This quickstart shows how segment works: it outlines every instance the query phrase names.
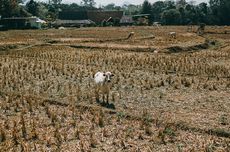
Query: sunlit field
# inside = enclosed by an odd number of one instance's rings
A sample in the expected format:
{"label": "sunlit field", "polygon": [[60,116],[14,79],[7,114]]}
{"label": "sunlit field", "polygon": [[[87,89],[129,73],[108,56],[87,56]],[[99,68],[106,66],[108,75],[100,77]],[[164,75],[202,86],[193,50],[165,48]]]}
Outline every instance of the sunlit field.
{"label": "sunlit field", "polygon": [[[62,30],[55,29],[41,30],[13,30],[0,32],[0,137],[0,151],[45,151],[64,151],[74,152],[80,151],[84,152],[89,151],[128,152],[132,151],[143,152],[162,151],[181,152],[187,151],[226,152],[230,150],[230,27],[221,27],[217,26],[207,27],[203,36],[197,36],[196,31],[196,26],[189,33],[186,26],[162,26],[158,27],[118,27],[66,29]],[[97,71],[111,71],[114,75],[110,92],[108,105],[96,103],[93,76]],[[170,37],[169,32],[176,32],[176,38]],[[133,37],[127,38],[130,32],[134,32]]]}

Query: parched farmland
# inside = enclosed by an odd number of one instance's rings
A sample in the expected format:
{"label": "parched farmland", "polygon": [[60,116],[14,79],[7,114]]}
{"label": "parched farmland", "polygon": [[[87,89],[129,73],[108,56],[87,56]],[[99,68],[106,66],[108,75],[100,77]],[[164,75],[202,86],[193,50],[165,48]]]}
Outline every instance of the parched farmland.
{"label": "parched farmland", "polygon": [[[138,151],[142,152],[167,151],[187,151],[226,152],[230,150],[230,27],[207,27],[206,34],[202,37],[193,32],[186,32],[187,27],[180,26],[166,27],[158,27],[86,28],[58,30],[51,29],[47,30],[29,30],[0,32],[0,151],[72,151],[115,151]],[[110,71],[115,74],[110,92],[109,105],[101,105],[96,102],[94,88],[93,75],[98,71]],[[170,38],[169,32],[176,32],[176,39]],[[130,32],[135,32],[133,38],[127,38]]]}

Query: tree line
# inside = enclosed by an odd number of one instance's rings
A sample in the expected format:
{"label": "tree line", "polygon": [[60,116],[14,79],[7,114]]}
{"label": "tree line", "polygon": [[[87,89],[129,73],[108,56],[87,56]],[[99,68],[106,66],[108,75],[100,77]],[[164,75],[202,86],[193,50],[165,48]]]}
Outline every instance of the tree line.
{"label": "tree line", "polygon": [[7,17],[20,17],[37,16],[48,21],[54,20],[58,17],[58,13],[63,10],[120,10],[124,11],[126,15],[149,14],[149,23],[156,22],[160,22],[166,25],[183,25],[204,23],[210,25],[230,25],[230,0],[211,0],[207,3],[201,3],[196,5],[194,1],[186,2],[186,0],[172,0],[158,1],[154,3],[151,3],[147,0],[144,1],[142,5],[125,4],[122,6],[117,6],[113,3],[103,6],[96,7],[96,4],[94,0],[82,0],[80,4],[75,3],[69,4],[61,4],[62,0],[50,0],[47,2],[39,2],[34,0],[30,0],[26,3],[25,0],[0,0],[0,15],[2,18]]}
{"label": "tree line", "polygon": [[58,13],[63,10],[84,10],[99,9],[95,7],[96,2],[95,4],[94,0],[82,0],[80,5],[76,3],[68,4],[61,4],[62,0],[48,0],[48,2],[44,2],[33,0],[29,0],[28,2],[24,2],[27,0],[0,0],[0,14],[1,18],[14,17],[23,17],[36,16],[42,19],[47,20],[54,20],[58,17]]}
{"label": "tree line", "polygon": [[141,14],[142,13],[150,14],[150,21],[153,22],[160,22],[167,25],[182,25],[195,24],[204,23],[210,25],[230,25],[230,1],[228,0],[209,0],[209,3],[203,3],[205,2],[195,5],[195,1],[186,2],[185,0],[181,0],[173,1],[172,0],[158,1],[152,4],[145,0],[142,6]]}

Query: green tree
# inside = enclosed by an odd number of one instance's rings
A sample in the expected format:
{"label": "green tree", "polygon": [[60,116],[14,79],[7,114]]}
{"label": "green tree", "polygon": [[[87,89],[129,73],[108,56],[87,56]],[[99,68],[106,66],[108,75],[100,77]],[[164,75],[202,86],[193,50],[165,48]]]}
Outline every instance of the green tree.
{"label": "green tree", "polygon": [[180,24],[180,16],[181,18],[180,13],[177,9],[171,9],[169,10],[165,10],[162,15],[162,22],[167,25],[176,25]]}
{"label": "green tree", "polygon": [[163,1],[159,1],[155,2],[152,6],[152,16],[153,14],[154,21],[158,21],[158,23],[161,19],[161,15],[162,13],[165,9],[165,5]]}
{"label": "green tree", "polygon": [[82,0],[81,3],[81,4],[87,8],[94,8],[96,4],[97,3],[93,0]]}
{"label": "green tree", "polygon": [[197,7],[196,5],[197,13],[198,20],[200,23],[204,23],[208,24],[209,22],[208,18],[209,20],[208,14],[209,16],[209,10],[207,4],[208,3],[200,3]]}
{"label": "green tree", "polygon": [[188,24],[187,21],[188,23],[185,13],[185,11],[184,6],[183,8],[182,6],[178,8],[178,10],[180,13],[181,19],[180,23],[183,25]]}
{"label": "green tree", "polygon": [[42,19],[46,19],[46,18],[48,14],[48,9],[46,5],[44,4],[46,3],[39,2],[38,5],[39,3],[38,8],[38,13],[39,11],[38,16],[38,17]]}
{"label": "green tree", "polygon": [[23,1],[15,0],[0,0],[0,13],[2,17],[10,17],[14,16],[16,17],[21,16],[20,12],[22,8],[19,6],[19,2],[20,3]]}
{"label": "green tree", "polygon": [[176,6],[177,5],[181,7],[185,7],[186,3],[187,5],[186,0],[177,0],[176,2]]}
{"label": "green tree", "polygon": [[60,9],[63,10],[83,10],[83,7],[77,4],[77,3],[74,3],[70,4],[60,4]]}
{"label": "green tree", "polygon": [[105,6],[103,6],[103,9],[106,10],[121,10],[121,7],[119,6],[117,6],[113,3],[111,3]]}
{"label": "green tree", "polygon": [[62,0],[49,0],[48,3],[48,5],[46,6],[48,10],[47,15],[46,13],[47,18],[49,21],[53,21],[57,18],[59,13],[61,10],[61,8],[60,10]]}
{"label": "green tree", "polygon": [[152,17],[154,17],[152,13],[152,8],[151,3],[148,2],[148,0],[145,0],[142,5],[141,13],[144,14],[150,14],[149,20],[149,24],[151,24],[153,22],[154,18]]}
{"label": "green tree", "polygon": [[142,6],[140,5],[136,5],[130,4],[128,5],[124,4],[121,9],[124,11],[126,15],[136,15],[140,13],[142,8]]}
{"label": "green tree", "polygon": [[184,20],[185,24],[194,23],[192,24],[197,24],[199,22],[198,19],[198,15],[197,10],[195,6],[190,4],[187,4],[185,7],[185,22]]}
{"label": "green tree", "polygon": [[114,10],[116,5],[113,3],[111,3],[103,7],[103,9],[108,10]]}
{"label": "green tree", "polygon": [[63,0],[51,0],[51,3],[55,5],[60,5],[62,1]]}
{"label": "green tree", "polygon": [[214,23],[217,23],[221,25],[230,25],[230,1],[228,0],[210,0],[209,2],[211,11],[212,13],[212,18]]}
{"label": "green tree", "polygon": [[28,12],[32,14],[34,16],[39,16],[39,5],[36,1],[32,0],[30,0],[30,1],[26,3],[26,7]]}
{"label": "green tree", "polygon": [[165,0],[164,3],[166,9],[168,10],[172,9],[176,9],[175,1],[171,0]]}

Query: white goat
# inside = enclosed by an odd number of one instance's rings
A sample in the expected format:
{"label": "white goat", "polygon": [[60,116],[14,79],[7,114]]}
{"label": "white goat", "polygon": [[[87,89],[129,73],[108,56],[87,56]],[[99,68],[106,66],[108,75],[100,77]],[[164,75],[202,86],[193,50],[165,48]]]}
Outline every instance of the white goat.
{"label": "white goat", "polygon": [[169,34],[170,38],[174,38],[175,40],[176,36],[176,32],[169,32]]}
{"label": "white goat", "polygon": [[106,94],[106,101],[108,105],[109,94],[110,90],[110,84],[111,80],[114,75],[110,72],[97,72],[94,76],[94,80],[96,85],[95,90],[96,100],[99,101],[100,97],[99,95],[101,91],[101,93],[103,98],[103,104],[105,100],[104,99]]}

